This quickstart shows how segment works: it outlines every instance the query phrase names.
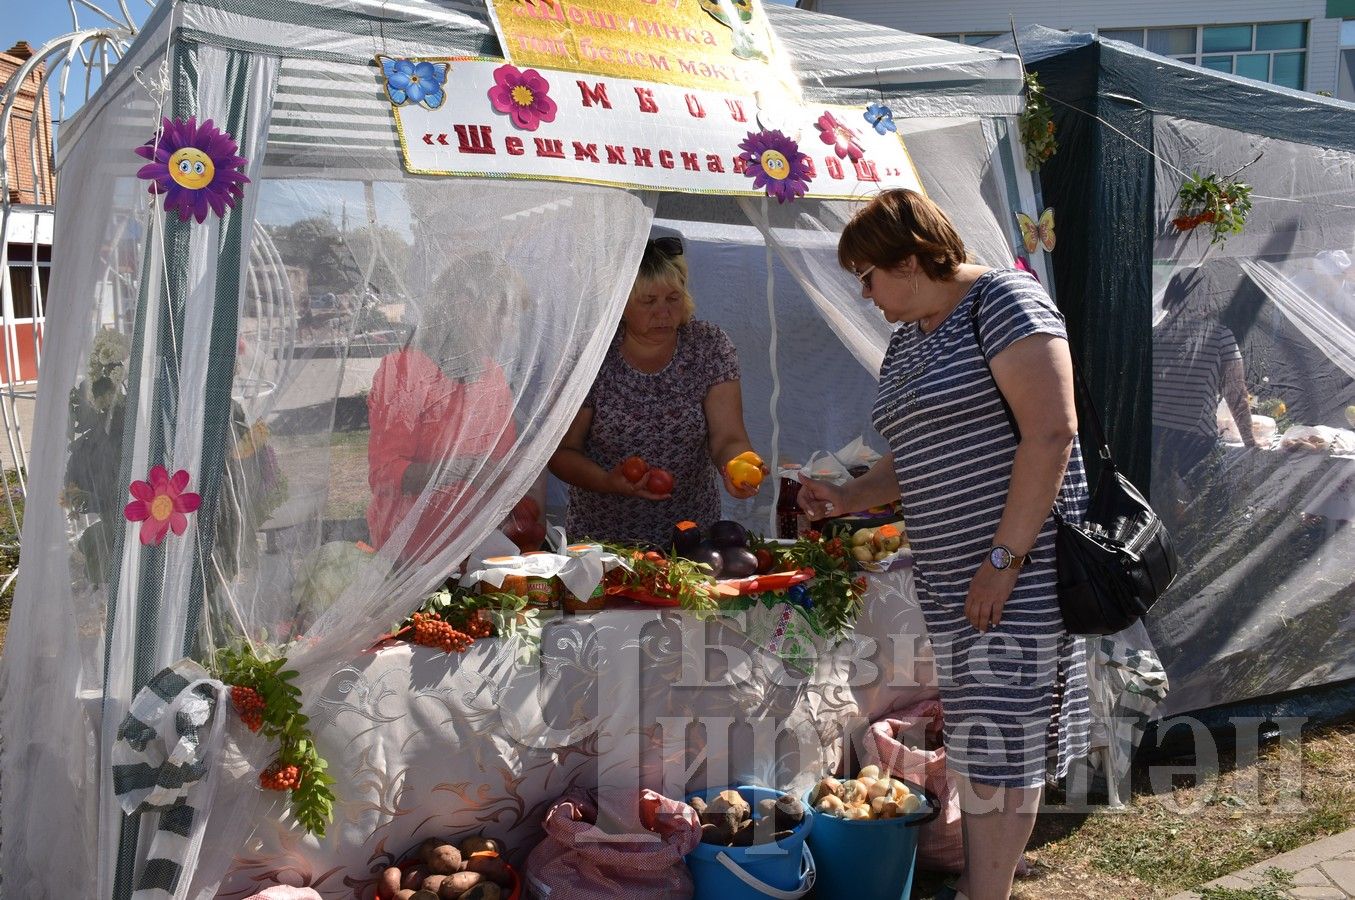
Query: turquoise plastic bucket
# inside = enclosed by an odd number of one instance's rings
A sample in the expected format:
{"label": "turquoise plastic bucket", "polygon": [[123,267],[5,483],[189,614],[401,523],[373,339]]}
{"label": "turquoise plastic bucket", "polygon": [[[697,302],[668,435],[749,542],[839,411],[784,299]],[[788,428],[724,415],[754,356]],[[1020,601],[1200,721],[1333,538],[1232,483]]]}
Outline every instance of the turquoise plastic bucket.
{"label": "turquoise plastic bucket", "polygon": [[[805,818],[792,834],[778,842],[748,847],[723,847],[702,843],[687,855],[686,859],[695,887],[694,900],[759,900],[768,896],[780,900],[796,900],[807,895],[815,883],[815,864],[806,840],[815,825],[812,811],[806,806]],[[756,819],[758,802],[763,799],[780,797],[784,792],[759,786],[742,786],[735,788],[752,807]],[[708,800],[727,788],[720,787],[689,795],[688,802],[696,796]]]}
{"label": "turquoise plastic bucket", "polygon": [[[813,896],[825,900],[838,900],[849,897],[855,900],[909,900],[913,882],[918,841],[918,826],[935,818],[939,813],[939,806],[915,785],[909,784],[909,789],[925,803],[920,812],[904,817],[876,820],[850,820],[835,815],[816,812],[814,829],[807,841],[817,866],[817,885]],[[812,788],[801,797],[807,807]]]}

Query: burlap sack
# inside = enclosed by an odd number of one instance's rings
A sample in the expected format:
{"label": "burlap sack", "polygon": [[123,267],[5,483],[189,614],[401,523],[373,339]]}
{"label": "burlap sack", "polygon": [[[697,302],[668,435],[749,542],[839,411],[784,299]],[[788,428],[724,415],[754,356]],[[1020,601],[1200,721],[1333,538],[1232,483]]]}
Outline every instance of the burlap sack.
{"label": "burlap sack", "polygon": [[631,900],[640,897],[662,900],[689,900],[693,894],[693,885],[684,858],[700,841],[700,822],[695,810],[686,804],[645,789],[640,796],[640,821],[647,829],[662,838],[658,841],[634,842],[597,841],[595,826],[598,806],[580,790],[564,795],[548,812],[543,823],[547,838],[529,853],[524,872],[528,896],[542,900]]}

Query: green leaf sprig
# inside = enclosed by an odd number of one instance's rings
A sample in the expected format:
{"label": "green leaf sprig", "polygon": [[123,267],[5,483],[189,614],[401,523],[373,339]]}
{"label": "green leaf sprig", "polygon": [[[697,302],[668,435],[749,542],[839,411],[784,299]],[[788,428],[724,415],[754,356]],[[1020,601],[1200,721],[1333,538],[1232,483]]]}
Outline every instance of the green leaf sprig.
{"label": "green leaf sprig", "polygon": [[1171,222],[1181,232],[1189,231],[1203,224],[1208,224],[1212,233],[1211,244],[1224,242],[1230,237],[1243,231],[1252,206],[1252,186],[1238,180],[1238,174],[1262,157],[1258,156],[1229,175],[1221,176],[1215,173],[1204,175],[1196,172],[1184,180],[1177,194],[1179,213]]}
{"label": "green leaf sprig", "polygon": [[1018,118],[1018,128],[1024,151],[1026,167],[1033,172],[1038,171],[1043,164],[1057,152],[1058,148],[1052,110],[1045,96],[1044,89],[1035,73],[1027,72],[1024,79],[1027,103]]}
{"label": "green leaf sprig", "polygon": [[292,683],[298,676],[297,671],[285,669],[286,657],[262,658],[248,644],[221,649],[213,655],[210,667],[215,676],[227,685],[251,688],[263,698],[261,735],[279,741],[274,765],[297,767],[299,782],[290,792],[290,806],[297,823],[310,834],[322,838],[333,819],[334,794],[332,789],[335,779],[327,773],[327,764],[316,748],[307,717],[301,711],[301,691]]}

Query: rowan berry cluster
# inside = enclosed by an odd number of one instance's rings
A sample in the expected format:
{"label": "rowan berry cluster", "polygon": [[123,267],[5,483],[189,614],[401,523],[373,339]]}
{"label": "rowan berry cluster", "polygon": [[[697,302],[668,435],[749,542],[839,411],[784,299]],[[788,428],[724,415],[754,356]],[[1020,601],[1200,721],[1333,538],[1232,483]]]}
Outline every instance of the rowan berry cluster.
{"label": "rowan berry cluster", "polygon": [[414,633],[414,642],[424,646],[437,647],[448,653],[466,651],[473,641],[473,636],[454,628],[448,623],[436,616],[416,612],[412,618]]}
{"label": "rowan berry cluster", "polygon": [[300,772],[297,766],[274,763],[260,773],[259,780],[262,787],[269,790],[284,791],[294,790],[300,784]]}
{"label": "rowan berry cluster", "polygon": [[232,704],[250,730],[257,733],[263,724],[263,712],[265,704],[262,696],[255,688],[239,685],[233,685],[230,692]]}

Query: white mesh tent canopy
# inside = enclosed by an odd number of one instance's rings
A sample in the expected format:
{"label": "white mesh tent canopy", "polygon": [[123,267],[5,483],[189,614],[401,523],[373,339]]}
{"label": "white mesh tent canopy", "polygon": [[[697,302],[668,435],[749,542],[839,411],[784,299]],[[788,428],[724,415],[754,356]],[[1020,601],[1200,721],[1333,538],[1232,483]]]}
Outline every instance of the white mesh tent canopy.
{"label": "white mesh tent canopy", "polygon": [[[864,398],[823,419],[811,410],[824,397],[865,398],[888,333],[856,300],[857,283],[835,266],[835,239],[852,206],[814,201],[788,205],[522,181],[419,178],[404,173],[390,115],[374,76],[373,55],[498,54],[483,6],[458,2],[181,1],[161,4],[100,91],[61,132],[57,237],[19,587],[3,671],[3,870],[7,888],[28,897],[128,897],[142,878],[156,815],[124,816],[114,794],[114,737],[138,691],[167,666],[240,639],[282,646],[307,693],[409,611],[495,528],[539,476],[599,368],[654,216],[692,232],[699,314],[727,327],[740,342],[754,445],[771,449],[776,424],[790,456],[842,445],[867,427]],[[770,15],[810,99],[860,105],[882,97],[890,103],[929,192],[952,212],[979,260],[1009,264],[1014,210],[1035,205],[1012,135],[1021,81],[1015,58],[778,7]],[[379,551],[346,568],[338,594],[322,607],[309,603],[322,546],[369,539],[369,403],[382,357],[402,340],[434,348],[475,376],[491,372],[504,387],[452,441],[457,476],[395,517]],[[150,205],[132,150],[153,135],[161,116],[214,121],[237,139],[250,181],[241,203],[221,217],[189,224]],[[262,751],[233,730],[209,771],[213,793],[192,824],[212,835],[179,881],[181,896],[210,897],[258,818],[279,813],[256,787]],[[123,515],[130,485],[159,465],[187,472],[202,502],[183,538],[147,547]],[[766,509],[730,510],[757,526]],[[780,347],[775,367],[759,348]]]}

